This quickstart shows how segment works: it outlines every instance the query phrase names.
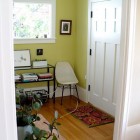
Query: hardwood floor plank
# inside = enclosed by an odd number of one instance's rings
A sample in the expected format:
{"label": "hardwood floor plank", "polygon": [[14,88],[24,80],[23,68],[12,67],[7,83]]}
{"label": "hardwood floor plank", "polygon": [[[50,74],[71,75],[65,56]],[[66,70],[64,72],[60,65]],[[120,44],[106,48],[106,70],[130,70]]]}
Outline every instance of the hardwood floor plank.
{"label": "hardwood floor plank", "polygon": [[[59,118],[58,121],[62,124],[59,126],[60,134],[66,138],[66,140],[113,140],[113,135],[114,123],[112,123],[95,127],[90,128],[82,122],[71,115],[70,114],[62,118]],[[64,115],[67,114],[66,108],[74,107],[75,108],[77,104],[77,101],[75,97],[73,96],[68,96],[63,98],[63,105],[60,105],[61,98],[56,98],[56,101],[54,105],[53,102],[51,99],[46,103],[44,104],[39,112],[41,114],[50,122],[54,118],[54,114],[55,110],[57,110],[59,114],[59,117]],[[81,101],[80,102],[78,105],[79,106],[85,105],[87,104]]]}

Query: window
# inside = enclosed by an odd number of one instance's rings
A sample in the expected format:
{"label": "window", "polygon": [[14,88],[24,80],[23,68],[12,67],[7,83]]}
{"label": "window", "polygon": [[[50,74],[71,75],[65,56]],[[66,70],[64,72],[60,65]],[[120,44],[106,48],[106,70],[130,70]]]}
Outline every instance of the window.
{"label": "window", "polygon": [[14,4],[13,21],[14,38],[15,44],[32,43],[54,43],[55,41],[55,16],[56,0],[14,0]]}

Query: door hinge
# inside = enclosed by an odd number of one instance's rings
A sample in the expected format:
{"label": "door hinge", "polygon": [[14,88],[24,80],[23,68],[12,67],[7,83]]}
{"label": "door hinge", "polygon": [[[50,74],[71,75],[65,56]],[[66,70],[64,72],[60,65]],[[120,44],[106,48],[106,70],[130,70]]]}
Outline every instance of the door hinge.
{"label": "door hinge", "polygon": [[90,85],[88,85],[88,91],[90,91]]}
{"label": "door hinge", "polygon": [[93,16],[93,11],[91,11],[91,19]]}
{"label": "door hinge", "polygon": [[89,55],[92,55],[92,49],[90,49]]}

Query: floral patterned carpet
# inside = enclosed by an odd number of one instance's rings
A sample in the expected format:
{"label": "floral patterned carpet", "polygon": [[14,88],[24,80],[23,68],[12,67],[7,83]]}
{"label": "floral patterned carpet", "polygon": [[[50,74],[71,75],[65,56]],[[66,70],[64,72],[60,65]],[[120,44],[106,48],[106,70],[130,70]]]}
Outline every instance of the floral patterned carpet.
{"label": "floral patterned carpet", "polygon": [[[80,120],[86,124],[90,127],[93,127],[105,124],[114,122],[114,118],[107,114],[108,113],[103,112],[100,110],[90,105],[85,105],[87,106],[81,106],[77,108],[77,110],[71,113],[72,115]],[[69,109],[65,109],[69,112],[73,111],[75,109],[73,108],[67,108]]]}

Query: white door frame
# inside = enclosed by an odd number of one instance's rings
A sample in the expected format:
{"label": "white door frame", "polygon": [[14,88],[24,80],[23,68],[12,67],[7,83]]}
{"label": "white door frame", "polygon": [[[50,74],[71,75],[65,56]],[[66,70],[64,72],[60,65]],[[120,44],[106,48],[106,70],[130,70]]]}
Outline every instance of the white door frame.
{"label": "white door frame", "polygon": [[[133,57],[133,52],[135,41],[135,22],[136,18],[135,16],[136,14],[137,0],[122,0],[122,28],[121,33],[122,31],[121,38],[121,44],[120,60],[119,77],[118,92],[118,96],[116,108],[115,122],[114,131],[114,135],[113,140],[124,140],[125,138],[125,134],[127,126],[128,115],[129,101],[130,92],[131,84],[132,65]],[[97,1],[102,1],[100,0],[89,0],[88,17],[88,48],[87,53],[88,51],[87,57],[88,55],[87,62],[87,86],[86,90],[87,94],[87,100],[89,96],[88,85],[90,84],[89,79],[90,79],[90,75],[88,75],[90,70],[89,71],[90,59],[89,53],[90,47],[90,32],[91,22],[90,24],[91,19],[90,15],[91,9],[91,3]]]}
{"label": "white door frame", "polygon": [[122,26],[121,45],[120,66],[119,82],[118,93],[118,99],[116,109],[116,118],[114,132],[114,140],[125,140],[126,131],[128,119],[128,114],[130,98],[131,85],[132,81],[133,63],[135,42],[135,38],[136,20],[136,16],[137,0],[123,0],[122,9]]}
{"label": "white door frame", "polygon": [[0,0],[0,123],[1,121],[0,128],[0,139],[3,140],[17,140],[17,135],[16,118],[16,114],[15,97],[14,78],[14,60],[13,49],[12,24],[12,13],[13,1],[11,0]]}
{"label": "white door frame", "polygon": [[[13,53],[13,49],[12,44],[13,44],[11,32],[12,33],[11,23],[12,25],[12,16],[10,16],[12,12],[12,0],[0,0],[0,61],[1,59],[0,68],[0,83],[1,81],[0,88],[1,92],[0,105],[0,118],[1,122],[0,129],[2,133],[0,133],[0,138],[6,140],[11,140],[9,139],[17,140],[16,125],[15,107],[14,90],[14,67],[13,62],[14,58]],[[114,140],[124,140],[124,137],[126,128],[128,112],[127,111],[129,107],[128,105],[129,103],[129,90],[131,86],[131,76],[132,68],[130,67],[132,63],[131,63],[133,59],[133,54],[131,50],[133,50],[134,44],[134,36],[135,22],[131,22],[136,20],[135,19],[135,11],[137,4],[136,5],[137,0],[123,0],[122,11],[123,9],[123,16],[122,20],[123,24],[122,27],[123,27],[121,46],[122,47],[121,56],[120,78],[121,80],[119,83],[119,96],[116,111],[116,118],[114,136]],[[88,76],[87,74],[87,86],[88,84],[89,74]],[[90,14],[90,6],[89,8],[89,16]],[[88,53],[89,51],[89,45],[88,46]],[[89,0],[90,4],[91,0]],[[89,26],[90,28],[90,24],[89,22]],[[89,62],[88,65],[86,66],[89,66]],[[89,56],[88,59],[89,61]],[[89,44],[89,40],[88,43]]]}

